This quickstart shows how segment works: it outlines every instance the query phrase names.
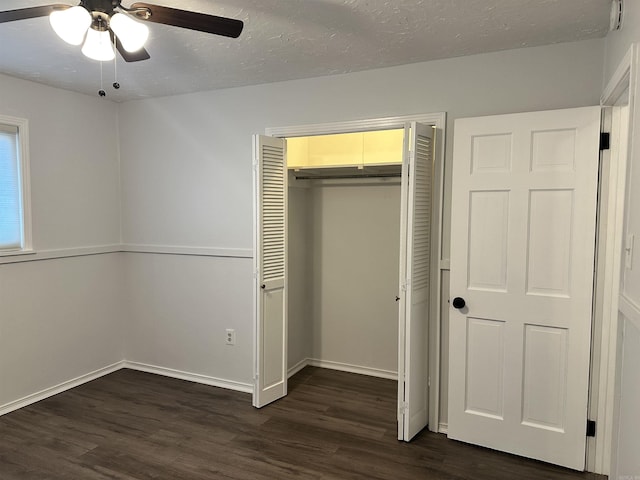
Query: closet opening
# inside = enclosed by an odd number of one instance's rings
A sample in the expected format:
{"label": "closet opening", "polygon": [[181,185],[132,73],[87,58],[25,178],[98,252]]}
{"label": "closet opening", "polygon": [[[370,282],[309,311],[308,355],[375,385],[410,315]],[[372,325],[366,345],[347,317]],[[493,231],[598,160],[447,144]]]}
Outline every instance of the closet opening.
{"label": "closet opening", "polygon": [[384,378],[397,382],[397,405],[398,439],[408,441],[428,424],[437,426],[439,350],[440,241],[443,147],[433,140],[444,137],[445,114],[431,114],[295,127],[267,129],[268,136],[254,136],[254,253],[255,283],[254,406],[260,408],[287,395],[287,379],[308,365]]}
{"label": "closet opening", "polygon": [[401,217],[401,177],[404,129],[287,138],[288,204],[288,363],[291,374],[308,365],[333,369],[397,380],[398,362],[398,283]]}

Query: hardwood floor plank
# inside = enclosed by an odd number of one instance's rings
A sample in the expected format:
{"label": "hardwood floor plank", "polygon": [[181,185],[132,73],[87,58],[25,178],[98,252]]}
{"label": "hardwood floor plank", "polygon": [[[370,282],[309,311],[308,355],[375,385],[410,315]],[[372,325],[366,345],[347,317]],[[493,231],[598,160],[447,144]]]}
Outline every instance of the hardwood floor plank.
{"label": "hardwood floor plank", "polygon": [[606,478],[594,474],[582,473],[449,440],[444,436],[424,431],[409,444],[396,441],[396,381],[308,367],[289,380],[289,396],[259,410],[252,407],[250,395],[136,371],[122,370],[6,415],[0,418],[0,480],[7,480],[290,480],[412,480],[416,479],[443,480],[593,480]]}

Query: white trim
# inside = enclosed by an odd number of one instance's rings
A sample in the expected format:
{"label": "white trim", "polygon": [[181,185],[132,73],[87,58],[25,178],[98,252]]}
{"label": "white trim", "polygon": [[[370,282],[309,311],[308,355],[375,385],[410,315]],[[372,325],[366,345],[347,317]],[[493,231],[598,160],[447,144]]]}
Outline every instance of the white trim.
{"label": "white trim", "polygon": [[47,260],[94,255],[116,253],[121,251],[121,245],[104,245],[98,246],[79,247],[63,249],[58,249],[35,251],[16,252],[10,255],[8,254],[0,257],[0,265],[7,264]]}
{"label": "white trim", "polygon": [[339,371],[364,375],[380,378],[388,379],[397,381],[398,377],[397,372],[393,371],[361,366],[339,362],[329,361],[309,358],[305,358],[288,369],[288,378],[290,378],[308,366],[323,368]]}
{"label": "white trim", "polygon": [[448,423],[439,423],[438,426],[437,433],[446,434],[444,435],[448,434]]}
{"label": "white trim", "polygon": [[116,371],[122,368],[124,362],[120,361],[113,364],[56,385],[0,406],[0,416],[1,416],[63,392]]}
{"label": "white trim", "polygon": [[0,258],[5,257],[9,257],[23,255],[31,255],[37,253],[32,249],[23,249],[15,248],[17,249],[12,249],[0,250]]}
{"label": "white trim", "polygon": [[27,119],[4,115],[0,115],[0,123],[17,127],[18,131],[18,153],[20,188],[21,232],[21,243],[20,250],[3,252],[3,255],[10,255],[19,252],[29,253],[32,249],[32,229],[31,206],[30,171],[29,142],[29,123]]}
{"label": "white trim", "polygon": [[176,246],[170,245],[155,245],[133,244],[122,244],[121,251],[128,253],[145,253],[160,254],[183,255],[199,256],[220,257],[249,258],[253,258],[253,251],[249,248],[231,248],[209,247]]}
{"label": "white trim", "polygon": [[607,105],[612,105],[629,86],[632,66],[634,64],[635,46],[633,43],[623,58],[604,89],[600,99],[600,104],[604,106]]}
{"label": "white trim", "polygon": [[0,253],[0,265],[27,262],[48,260],[95,255],[117,253],[131,253],[177,255],[201,256],[229,258],[251,259],[253,255],[252,249],[242,249],[207,247],[191,247],[156,245],[113,244],[107,245],[33,251],[24,251],[4,252]]}
{"label": "white trim", "polygon": [[631,300],[624,295],[620,295],[619,302],[619,310],[625,318],[635,326],[635,328],[640,330],[640,307]]}
{"label": "white trim", "polygon": [[418,114],[349,121],[302,125],[296,126],[274,127],[265,129],[265,134],[269,136],[282,137],[289,137],[328,134],[334,134],[388,129],[403,128],[406,122],[416,121],[418,122],[436,126],[444,131],[446,119],[446,113],[442,112],[428,114]]}
{"label": "white trim", "polygon": [[53,386],[0,406],[0,416],[4,415],[50,397],[71,389],[96,379],[124,368],[198,383],[245,393],[251,393],[254,387],[250,384],[193,373],[131,361],[122,360],[107,366]]}
{"label": "white trim", "polygon": [[387,379],[394,380],[398,380],[398,374],[394,371],[374,368],[350,364],[339,362],[308,358],[307,361],[307,365],[317,367],[340,371]]}
{"label": "white trim", "polygon": [[259,155],[256,144],[257,143],[256,134],[252,138],[252,232],[252,317],[253,331],[252,354],[252,377],[253,381],[252,390],[252,405],[254,405],[259,394],[259,372],[260,368],[259,351],[259,305],[260,307],[258,288],[260,268],[258,264],[260,258],[259,251],[260,240],[259,236],[260,230],[261,214],[259,201],[260,189],[259,180],[260,174]]}
{"label": "white trim", "polygon": [[137,362],[124,360],[122,368],[127,368],[133,370],[179,379],[212,386],[247,393],[252,393],[253,389],[253,385],[251,384],[194,373],[158,366]]}
{"label": "white trim", "polygon": [[288,375],[287,373],[288,378],[290,378],[301,371],[303,369],[307,366],[309,366],[309,360],[310,359],[306,358],[297,363],[293,366],[288,369]]}
{"label": "white trim", "polygon": [[440,119],[435,122],[435,145],[433,175],[433,210],[438,214],[437,222],[432,222],[431,239],[433,245],[431,259],[437,259],[438,263],[432,260],[432,276],[434,281],[430,293],[430,302],[433,306],[430,310],[430,319],[428,327],[429,345],[429,414],[428,425],[432,425],[429,431],[435,431],[440,422],[441,357],[441,320],[443,306],[441,302],[442,284],[441,286],[442,274],[439,266],[440,260],[449,261],[448,259],[443,259],[443,235],[445,192],[444,176],[445,164],[446,123],[446,113],[442,113]]}
{"label": "white trim", "polygon": [[597,418],[600,434],[595,437],[593,452],[589,450],[586,454],[595,456],[593,472],[608,475],[614,473],[612,468],[616,454],[615,438],[617,434],[617,427],[614,423],[616,404],[616,371],[618,348],[618,318],[620,278],[620,267],[622,255],[623,217],[626,182],[626,166],[632,155],[633,131],[633,116],[635,105],[636,72],[637,66],[636,47],[633,43],[604,89],[601,99],[601,106],[613,106],[618,102],[620,95],[629,90],[629,109],[628,132],[613,132],[611,167],[608,198],[607,231],[605,259],[604,286],[599,373],[597,395]]}

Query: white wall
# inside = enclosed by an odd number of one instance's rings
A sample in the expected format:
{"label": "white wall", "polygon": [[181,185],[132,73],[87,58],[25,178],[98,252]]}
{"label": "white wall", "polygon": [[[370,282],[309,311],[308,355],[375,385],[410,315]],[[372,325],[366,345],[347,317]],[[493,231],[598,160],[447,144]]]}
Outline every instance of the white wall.
{"label": "white wall", "polygon": [[[437,61],[350,74],[132,102],[121,105],[0,75],[0,113],[30,119],[33,227],[34,245],[39,252],[85,253],[97,246],[123,243],[143,250],[197,253],[188,255],[130,253],[44,260],[0,266],[2,313],[0,320],[0,356],[2,388],[0,406],[128,357],[137,362],[243,384],[251,382],[252,272],[251,135],[270,127],[446,111],[450,127],[455,117],[579,106],[598,102],[603,44],[598,40]],[[236,328],[238,345],[221,348],[225,328]],[[446,200],[447,211],[451,133],[447,135]],[[117,333],[127,324],[127,346]],[[445,221],[445,258],[448,251],[448,225]]]}
{"label": "white wall", "polygon": [[638,454],[640,443],[639,435],[640,427],[640,416],[637,411],[640,403],[640,381],[638,370],[640,363],[640,312],[637,310],[633,319],[620,314],[620,327],[623,332],[623,339],[621,347],[621,361],[620,382],[621,390],[619,394],[619,429],[617,439],[617,451],[614,458],[615,466],[613,479],[635,479],[640,477],[640,458]]}
{"label": "white wall", "polygon": [[0,112],[5,115],[27,118],[29,123],[33,230],[33,246],[38,251],[100,245],[118,244],[120,240],[120,202],[117,125],[117,105],[101,99],[74,93],[0,75]]}
{"label": "white wall", "polygon": [[299,184],[295,186],[290,182],[288,202],[288,271],[289,275],[288,288],[288,368],[292,369],[312,357],[312,336],[313,332],[312,311],[312,281],[313,245],[312,228],[313,218],[311,207],[311,190]]}
{"label": "white wall", "polygon": [[[182,246],[214,248],[250,249],[252,245],[251,135],[272,127],[372,118],[408,114],[447,111],[448,119],[445,213],[449,208],[449,176],[451,157],[452,122],[457,117],[572,107],[598,104],[601,89],[603,40],[581,42],[493,53],[334,76],[131,102],[119,106],[121,144],[123,204],[122,215],[124,244],[149,245],[154,252],[164,246]],[[130,285],[132,299],[145,292],[147,281],[159,284],[154,298],[170,298],[185,277],[190,278],[195,268],[201,282],[217,284],[221,259],[189,258],[182,256],[170,261],[180,274],[159,282],[155,280],[156,272],[148,259],[130,263],[130,277],[137,281]],[[217,332],[229,325],[241,332],[251,332],[252,278],[246,259],[228,259],[237,272],[244,272],[244,279],[235,295],[220,300],[215,306],[223,311],[239,310],[233,317],[233,324],[220,318],[204,330],[198,327],[176,338],[172,349],[189,350],[213,329]],[[181,319],[176,316],[163,316],[153,304],[140,302],[131,320],[131,329],[142,331],[153,324],[154,335],[169,335]],[[196,369],[221,378],[230,374],[227,365],[234,357],[233,350],[224,349],[220,364],[201,365]],[[146,352],[150,360],[162,358],[162,350],[150,339],[140,334],[138,347]],[[203,299],[177,300],[182,302],[173,310],[191,318],[201,307]],[[238,380],[251,378],[250,362],[243,362]],[[448,217],[446,213],[444,255],[448,255]],[[218,338],[210,338],[210,348],[214,349]],[[206,262],[207,268],[202,268],[198,262]]]}
{"label": "white wall", "polygon": [[[121,334],[126,338],[124,359],[138,364],[200,375],[208,382],[222,384],[229,381],[242,384],[247,389],[252,382],[253,326],[245,318],[251,318],[253,305],[246,293],[252,286],[252,259],[125,253],[124,301],[129,315],[135,321],[127,322]],[[225,346],[226,328],[236,329],[236,346]]]}
{"label": "white wall", "polygon": [[122,327],[123,323],[121,259],[120,254],[110,254],[0,265],[0,303],[2,311],[0,322],[0,411],[32,395],[117,363],[123,359]]}
{"label": "white wall", "polygon": [[397,374],[398,338],[398,304],[394,298],[398,294],[400,230],[400,186],[397,181],[385,184],[337,185],[312,188],[312,248],[313,266],[310,278],[312,288],[312,359],[348,367],[360,367],[388,375]]}
{"label": "white wall", "polygon": [[59,249],[70,255],[88,247],[118,244],[120,240],[120,202],[117,133],[117,105],[102,100],[0,75],[0,114],[29,119],[33,232],[33,244],[38,254],[30,257],[36,261],[3,265],[7,258],[0,258],[0,411],[24,398],[122,360],[122,338],[119,332],[124,318],[121,306],[121,271],[119,253],[38,261],[39,256],[56,255]]}
{"label": "white wall", "polygon": [[[640,150],[637,145],[640,138],[640,85],[630,85],[635,102],[630,106],[634,118],[632,128],[631,140],[632,146],[629,161],[627,196],[625,204],[625,235],[634,234],[636,238],[633,262],[630,268],[624,268],[621,298],[627,307],[620,314],[619,327],[625,333],[619,346],[622,369],[618,373],[618,380],[620,404],[619,415],[619,428],[617,440],[618,451],[613,453],[612,473],[616,478],[640,478],[640,464],[637,453],[640,448],[640,413],[637,407],[640,403],[640,393],[638,375],[638,365],[640,361],[640,195],[638,188],[640,181]],[[610,33],[605,40],[605,54],[604,85],[606,85],[632,43],[640,41],[640,2],[626,1],[624,5],[624,17],[623,28],[619,31]]]}

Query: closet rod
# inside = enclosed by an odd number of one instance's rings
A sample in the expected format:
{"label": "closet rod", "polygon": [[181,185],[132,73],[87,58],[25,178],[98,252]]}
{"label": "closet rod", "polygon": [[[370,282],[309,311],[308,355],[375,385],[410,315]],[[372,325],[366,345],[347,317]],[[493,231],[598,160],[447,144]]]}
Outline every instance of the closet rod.
{"label": "closet rod", "polygon": [[390,173],[386,174],[372,174],[350,175],[331,175],[319,176],[294,176],[298,180],[320,180],[343,179],[353,179],[380,178],[392,178],[401,177],[401,173]]}

